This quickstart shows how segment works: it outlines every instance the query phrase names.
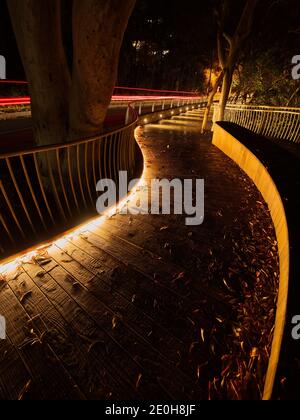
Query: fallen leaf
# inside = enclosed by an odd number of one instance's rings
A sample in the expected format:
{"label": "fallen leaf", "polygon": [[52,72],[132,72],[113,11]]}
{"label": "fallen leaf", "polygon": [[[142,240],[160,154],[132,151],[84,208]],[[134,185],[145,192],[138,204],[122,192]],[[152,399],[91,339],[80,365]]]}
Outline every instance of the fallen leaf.
{"label": "fallen leaf", "polygon": [[22,303],[29,297],[33,294],[31,293],[33,292],[29,291],[25,293],[21,296],[20,301]]}
{"label": "fallen leaf", "polygon": [[49,259],[46,259],[39,261],[39,264],[42,266],[47,265],[52,262],[52,259],[48,258]]}
{"label": "fallen leaf", "polygon": [[46,275],[45,271],[39,271],[36,275],[36,277],[41,278],[45,276]]}
{"label": "fallen leaf", "polygon": [[115,329],[117,327],[118,319],[117,317],[113,317],[112,322],[112,329]]}
{"label": "fallen leaf", "polygon": [[205,342],[205,332],[203,328],[201,328],[201,338],[203,342],[204,344]]}
{"label": "fallen leaf", "polygon": [[177,282],[176,281],[184,279],[185,275],[185,272],[182,272],[180,273],[174,277],[173,282]]}
{"label": "fallen leaf", "polygon": [[138,389],[140,385],[142,377],[142,374],[139,374],[136,384],[136,389]]}
{"label": "fallen leaf", "polygon": [[164,226],[160,228],[160,231],[164,231],[169,229],[169,227],[168,226]]}
{"label": "fallen leaf", "polygon": [[255,358],[259,356],[259,352],[258,348],[253,348],[251,351],[251,358]]}
{"label": "fallen leaf", "polygon": [[26,384],[22,390],[21,391],[18,397],[18,401],[22,401],[27,393],[28,393],[28,391],[32,383],[32,382],[31,378]]}

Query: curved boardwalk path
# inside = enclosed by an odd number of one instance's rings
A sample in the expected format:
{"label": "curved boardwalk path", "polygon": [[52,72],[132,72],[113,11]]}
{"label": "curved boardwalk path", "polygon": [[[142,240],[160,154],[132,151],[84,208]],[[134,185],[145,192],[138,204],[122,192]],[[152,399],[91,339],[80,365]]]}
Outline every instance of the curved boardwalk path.
{"label": "curved boardwalk path", "polygon": [[[211,144],[211,136],[200,136],[200,113],[195,111],[138,130],[138,140],[145,156],[146,168],[145,178],[205,178],[206,186],[205,222],[201,227],[185,227],[184,216],[114,216],[100,227],[89,226],[86,232],[79,237],[60,242],[4,278],[0,286],[0,313],[7,318],[8,339],[0,342],[0,398],[27,399],[37,398],[60,399],[88,398],[109,399],[186,399],[235,398],[239,396],[258,398],[262,388],[253,389],[256,375],[264,375],[253,364],[266,362],[268,349],[263,348],[264,343],[269,344],[273,318],[267,320],[265,302],[274,302],[274,284],[276,280],[274,234],[267,210],[254,186],[236,166]],[[265,274],[269,284],[256,296],[257,279],[263,279]],[[241,353],[247,360],[239,366],[232,366]],[[247,320],[245,327],[240,326],[243,312]],[[252,308],[252,296],[260,298]],[[264,318],[264,331],[258,320]],[[244,384],[237,390],[239,380]]]}

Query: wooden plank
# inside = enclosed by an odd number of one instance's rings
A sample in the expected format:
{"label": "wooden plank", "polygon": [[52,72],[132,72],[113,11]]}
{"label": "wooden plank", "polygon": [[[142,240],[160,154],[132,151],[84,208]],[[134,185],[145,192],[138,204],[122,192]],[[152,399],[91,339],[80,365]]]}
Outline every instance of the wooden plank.
{"label": "wooden plank", "polygon": [[30,318],[9,286],[1,289],[0,302],[0,313],[6,318],[8,334],[13,344],[18,351],[23,362],[26,366],[32,379],[32,386],[37,390],[39,399],[44,400],[48,399],[55,400],[62,399],[67,400],[84,399],[84,397],[63,367],[48,345],[43,342],[43,335],[44,331],[40,331],[36,326],[32,327],[28,322]]}
{"label": "wooden plank", "polygon": [[[87,253],[76,246],[73,242],[70,241],[60,250],[87,270],[91,274],[92,278],[85,283],[85,286],[106,305],[113,311],[115,311],[121,315],[123,322],[132,328],[152,346],[156,348],[161,353],[171,361],[178,363],[178,352],[182,353],[186,348],[182,341],[172,336],[167,328],[164,328],[144,312],[134,305],[136,298],[136,294],[129,297],[122,295],[112,288],[111,282],[107,279],[106,268],[103,266]],[[128,275],[125,265],[123,268],[124,277]],[[68,269],[69,263],[64,267]]]}
{"label": "wooden plank", "polygon": [[[70,326],[72,332],[74,330],[75,337],[82,340],[81,348],[85,353],[83,360],[80,356],[80,360],[83,364],[87,358],[87,354],[91,354],[91,366],[81,373],[86,376],[85,380],[89,382],[91,392],[97,391],[97,386],[92,384],[93,374],[90,369],[95,369],[98,376],[98,383],[101,379],[105,385],[104,389],[110,398],[122,398],[129,399],[136,395],[135,388],[129,387],[127,377],[123,380],[120,376],[118,365],[114,366],[114,350],[113,343],[107,337],[103,331],[72,297],[76,297],[77,289],[76,279],[73,279],[52,260],[49,264],[43,265],[25,265],[25,270],[29,270],[30,275],[41,290],[47,297],[56,309]],[[66,290],[73,289],[73,293],[69,294]],[[98,359],[98,362],[92,359]]]}
{"label": "wooden plank", "polygon": [[25,392],[28,384],[28,392],[26,392],[26,397],[34,397],[32,386],[32,378],[16,349],[12,344],[9,337],[7,336],[6,340],[0,340],[0,400],[19,400],[25,398]]}
{"label": "wooden plank", "polygon": [[[206,294],[213,300],[226,303],[223,298],[223,282],[206,284],[197,280],[203,278],[208,267],[200,264],[201,258],[205,257],[205,261],[213,259],[213,249],[207,241],[204,248],[201,238],[197,241],[197,234],[191,228],[188,230],[183,221],[174,225],[168,218],[164,219],[158,218],[156,227],[145,222],[139,222],[135,223],[136,218],[132,217],[130,223],[125,223],[125,217],[120,216],[111,219],[100,228],[104,231],[129,245],[137,246],[141,251],[148,252],[155,256],[157,255],[167,266],[175,265],[174,269],[179,273],[183,273],[191,280],[193,296],[197,297],[199,295]],[[188,232],[192,233],[191,237],[188,236]],[[200,236],[204,235],[201,231]]]}
{"label": "wooden plank", "polygon": [[[161,282],[159,277],[153,277],[144,275],[128,266],[120,262],[119,266],[113,268],[105,274],[106,280],[110,286],[111,290],[116,291],[131,301],[135,295],[134,305],[139,307],[145,313],[174,334],[174,336],[185,342],[185,335],[183,331],[180,333],[180,337],[177,335],[178,331],[175,320],[183,318],[194,311],[199,311],[207,305],[207,298],[205,297],[200,301],[195,302],[188,296],[183,296],[164,286]],[[76,238],[73,242],[95,259],[97,259],[98,252],[104,252],[95,246],[99,245],[98,236],[93,237],[89,235],[88,239]],[[186,334],[191,329],[186,326]]]}
{"label": "wooden plank", "polygon": [[[167,358],[164,358],[139,335],[127,325],[126,326],[119,314],[113,311],[101,301],[88,291],[84,286],[77,289],[76,301],[80,303],[85,311],[107,332],[126,354],[134,360],[139,370],[139,375],[142,375],[143,381],[140,386],[147,384],[150,388],[152,393],[162,396],[164,391],[159,383],[157,378],[161,376],[167,381],[171,381],[173,385],[173,390],[166,391],[165,398],[182,398],[187,394],[191,395],[196,391],[200,392],[188,376],[182,373],[178,370],[174,370],[175,364],[170,363]],[[49,256],[66,269],[75,281],[79,281],[83,286],[95,277],[75,261],[70,259],[66,261],[66,255],[52,247],[49,251]]]}
{"label": "wooden plank", "polygon": [[177,267],[170,267],[164,264],[159,257],[154,255],[151,253],[141,249],[128,243],[126,245],[117,238],[110,234],[104,229],[95,227],[92,231],[87,232],[87,240],[94,244],[116,258],[132,266],[143,274],[153,278],[155,273],[161,275],[166,282],[171,281],[178,272]]}
{"label": "wooden plank", "polygon": [[[123,296],[129,301],[133,302],[134,306],[138,308],[157,323],[169,331],[177,338],[189,346],[189,333],[191,329],[191,323],[189,320],[184,328],[178,328],[178,320],[188,319],[188,315],[197,310],[198,318],[202,312],[202,308],[205,308],[207,304],[207,299],[195,304],[189,299],[184,298],[166,288],[161,286],[159,279],[151,278],[147,277],[120,262],[116,267],[114,264],[112,269],[106,269],[105,273],[101,273],[101,277],[109,285],[110,293],[115,292]],[[71,241],[87,253],[96,261],[98,254],[104,252],[83,238],[76,238]]]}
{"label": "wooden plank", "polygon": [[[159,279],[161,285],[169,289],[173,294],[177,294],[178,297],[186,298],[196,306],[204,299],[211,298],[212,304],[220,308],[220,310],[228,309],[227,303],[223,300],[224,293],[220,294],[210,283],[210,288],[206,287],[200,284],[198,276],[194,277],[191,273],[179,266],[169,261],[165,262],[159,255],[144,248],[140,247],[109,232],[109,228],[97,227],[96,224],[94,229],[86,232],[85,239],[94,245],[100,248],[114,257],[131,266],[136,270],[152,279]],[[175,279],[180,278],[184,272],[187,281],[174,281]]]}
{"label": "wooden plank", "polygon": [[[129,299],[134,295],[136,296],[135,303],[142,310],[166,328],[170,330],[175,336],[185,341],[185,336],[189,334],[190,326],[190,322],[188,322],[184,329],[178,329],[176,320],[180,319],[181,323],[185,319],[193,319],[193,313],[197,312],[197,318],[202,318],[212,323],[218,315],[222,318],[228,319],[228,310],[227,305],[214,300],[211,303],[207,296],[202,294],[186,292],[184,281],[178,280],[182,285],[184,293],[180,293],[182,287],[176,288],[176,282],[172,282],[171,287],[167,287],[159,275],[149,276],[133,269],[131,265],[128,266],[128,262],[122,254],[119,259],[127,263],[127,272],[126,281],[119,281],[118,278],[123,271],[112,271],[109,281],[113,289],[117,290]],[[106,243],[98,235],[90,234],[74,239],[75,243],[80,243],[80,247],[89,253],[92,257],[97,258],[97,253],[102,251],[100,247]],[[113,249],[113,256],[118,257],[115,246]]]}
{"label": "wooden plank", "polygon": [[46,275],[41,277],[41,270],[39,266],[32,264],[25,264],[19,273],[20,275],[15,279],[10,281],[10,286],[19,299],[30,293],[30,298],[25,300],[24,307],[36,326],[37,322],[45,332],[44,339],[55,353],[84,394],[90,399],[106,399],[111,398],[118,399],[119,395],[116,391],[119,386],[109,375],[102,360],[102,352],[95,346],[95,351],[89,351],[92,342],[82,329],[78,330],[74,330],[74,324],[67,323],[60,312],[51,303],[62,291],[50,276]]}
{"label": "wooden plank", "polygon": [[[99,301],[94,299],[92,295],[86,291],[78,281],[53,260],[46,267],[51,277],[59,284],[66,294],[65,301],[59,303],[67,306],[70,318],[78,318],[85,329],[90,329],[90,333],[93,337],[95,343],[101,343],[105,350],[106,362],[114,373],[115,377],[128,388],[135,392],[135,398],[146,398],[152,386],[151,382],[145,380],[141,384],[139,378],[141,374],[141,367],[131,356],[128,352],[127,348],[119,344],[115,337],[113,321],[112,317],[103,306],[101,307]],[[40,267],[45,270],[44,266]],[[134,345],[134,342],[130,345]]]}

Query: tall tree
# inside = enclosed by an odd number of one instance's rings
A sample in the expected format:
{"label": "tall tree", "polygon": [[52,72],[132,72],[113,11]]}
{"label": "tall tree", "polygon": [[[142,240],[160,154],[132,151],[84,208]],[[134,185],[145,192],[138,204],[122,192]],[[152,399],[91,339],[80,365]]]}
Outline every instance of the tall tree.
{"label": "tall tree", "polygon": [[231,0],[223,0],[215,10],[218,28],[217,31],[217,44],[219,65],[222,70],[219,77],[215,81],[213,88],[209,96],[208,103],[206,108],[202,125],[202,133],[206,130],[211,109],[216,94],[220,86],[222,85],[222,89],[220,101],[220,107],[219,120],[223,120],[226,106],[229,97],[233,79],[233,76],[242,46],[247,38],[250,34],[252,29],[253,19],[256,6],[259,0],[247,0],[244,7],[237,26],[233,31],[231,28],[232,35],[227,32],[228,20],[232,14],[234,5]]}
{"label": "tall tree", "polygon": [[73,0],[73,67],[70,71],[67,61],[63,43],[61,13],[61,0],[7,0],[8,5],[17,41],[30,89],[32,105],[32,115],[36,141],[38,145],[59,143],[93,135],[101,131],[116,79],[120,49],[127,24],[135,4],[135,0]]}
{"label": "tall tree", "polygon": [[240,51],[245,41],[251,33],[255,10],[259,0],[246,0],[244,8],[238,24],[232,35],[226,32],[226,20],[230,13],[230,6],[231,8],[230,0],[224,0],[222,9],[218,16],[218,24],[219,28],[218,33],[218,52],[220,64],[223,72],[223,83],[220,101],[220,110],[219,119],[223,121],[226,106],[230,93],[233,77]]}
{"label": "tall tree", "polygon": [[212,89],[209,95],[207,105],[204,114],[204,116],[202,124],[202,133],[204,133],[207,129],[207,127],[211,110],[212,107],[214,102],[215,97],[222,83],[224,75],[222,70],[220,74],[218,77],[215,81],[213,85]]}

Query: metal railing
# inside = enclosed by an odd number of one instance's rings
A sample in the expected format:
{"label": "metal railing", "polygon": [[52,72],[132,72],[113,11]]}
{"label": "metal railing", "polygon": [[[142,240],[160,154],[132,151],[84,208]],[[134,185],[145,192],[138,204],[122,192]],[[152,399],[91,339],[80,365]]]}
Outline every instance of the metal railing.
{"label": "metal railing", "polygon": [[[300,143],[300,108],[277,107],[263,106],[233,105],[226,105],[224,120],[234,123],[248,129],[257,134],[270,138],[290,141],[296,143]],[[217,122],[219,119],[219,105],[215,105],[213,123]]]}
{"label": "metal railing", "polygon": [[125,126],[117,130],[92,138],[79,141],[42,147],[38,147],[13,153],[0,154],[0,258],[13,254],[37,243],[46,240],[81,223],[96,212],[96,203],[98,196],[96,190],[98,180],[108,178],[117,181],[119,171],[127,171],[130,179],[141,175],[139,163],[142,159],[140,150],[135,140],[134,132],[140,116],[146,114],[203,102],[195,98],[181,99],[167,98],[156,101],[142,101],[129,104],[124,116]]}
{"label": "metal railing", "polygon": [[163,98],[154,100],[148,99],[141,101],[136,101],[132,103],[130,107],[128,107],[125,119],[125,124],[128,124],[132,110],[136,111],[139,117],[143,115],[156,113],[157,112],[162,112],[169,109],[179,108],[187,106],[192,106],[197,104],[201,104],[208,103],[206,99],[185,98],[171,97]]}

